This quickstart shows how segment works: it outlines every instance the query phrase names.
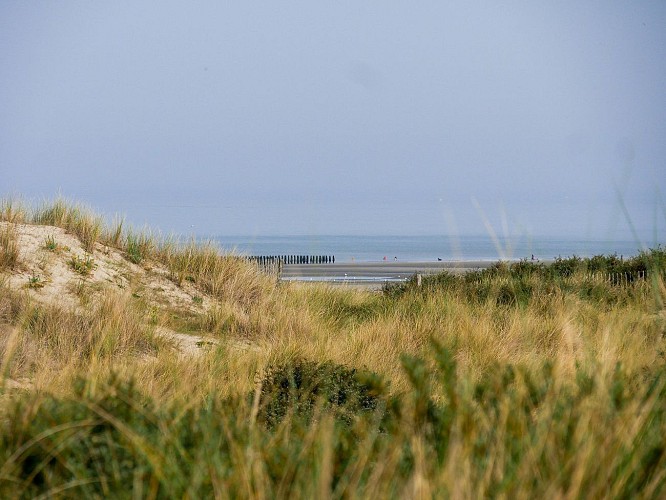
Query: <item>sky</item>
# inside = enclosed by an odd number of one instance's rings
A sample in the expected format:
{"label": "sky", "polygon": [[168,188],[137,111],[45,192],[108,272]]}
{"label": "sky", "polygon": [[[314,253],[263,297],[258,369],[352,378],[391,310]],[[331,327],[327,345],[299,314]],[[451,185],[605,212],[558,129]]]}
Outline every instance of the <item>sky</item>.
{"label": "sky", "polygon": [[666,1],[452,2],[340,1],[238,2],[214,1],[4,1],[0,2],[0,197],[19,196],[32,203],[62,195],[108,216],[121,213],[129,223],[171,233],[267,235],[314,234],[517,234],[641,240],[647,244],[666,241]]}

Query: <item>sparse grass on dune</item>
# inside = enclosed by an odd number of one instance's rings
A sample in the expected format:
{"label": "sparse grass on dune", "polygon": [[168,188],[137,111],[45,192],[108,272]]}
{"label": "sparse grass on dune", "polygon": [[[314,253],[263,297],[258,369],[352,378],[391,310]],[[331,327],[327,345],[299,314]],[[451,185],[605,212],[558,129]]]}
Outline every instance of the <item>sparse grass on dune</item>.
{"label": "sparse grass on dune", "polygon": [[[128,259],[133,263],[138,264],[151,257],[154,250],[155,243],[152,235],[146,232],[142,233],[137,233],[133,231],[128,231],[125,237],[124,246]],[[122,232],[122,226],[120,226],[114,230],[111,236],[111,241],[119,241],[120,237],[115,235],[119,232]]]}
{"label": "sparse grass on dune", "polygon": [[80,205],[74,205],[61,198],[60,198],[51,203],[46,203],[34,211],[32,215],[32,221],[38,224],[55,226],[64,228],[79,237],[86,251],[92,253],[98,241],[103,229],[103,219],[95,214],[90,210]]}
{"label": "sparse grass on dune", "polygon": [[193,241],[183,244],[176,238],[160,238],[146,229],[139,231],[126,227],[122,218],[116,217],[110,226],[90,209],[82,205],[72,203],[63,198],[44,203],[34,208],[13,200],[2,201],[0,219],[12,222],[25,222],[60,227],[79,237],[86,252],[92,253],[97,243],[113,246],[124,252],[130,262],[137,264],[153,259],[167,266],[175,282],[182,284],[185,280],[194,283],[205,292],[223,300],[243,303],[247,305],[257,302],[274,288],[275,281],[260,272],[256,265],[234,255],[223,255],[213,242],[200,243]]}
{"label": "sparse grass on dune", "polygon": [[22,223],[26,221],[27,215],[25,206],[21,200],[16,198],[8,198],[0,200],[0,220],[6,221],[12,223]]}
{"label": "sparse grass on dune", "polygon": [[35,303],[24,294],[11,291],[3,287],[0,291],[0,321],[15,326],[19,335],[8,335],[0,339],[0,358],[4,359],[7,375],[13,378],[35,378],[47,390],[67,384],[73,380],[62,373],[69,372],[72,377],[79,376],[93,366],[104,366],[108,368],[123,358],[135,358],[155,353],[160,341],[153,336],[152,329],[144,320],[144,311],[138,310],[127,295],[107,293],[87,310],[81,312]]}
{"label": "sparse grass on dune", "polygon": [[[664,498],[666,485],[666,324],[663,249],[641,254],[636,261],[561,259],[555,269],[521,264],[461,278],[442,275],[378,293],[320,285],[282,284],[239,257],[221,255],[214,245],[160,240],[148,232],[129,231],[119,221],[110,229],[100,223],[95,241],[118,248],[138,266],[163,265],[174,283],[196,287],[212,306],[186,315],[165,304],[158,306],[126,292],[103,291],[75,310],[33,302],[27,291],[0,287],[0,351],[4,376],[0,389],[0,495],[17,497],[52,496],[137,496],[249,498],[436,497],[573,497]],[[39,218],[14,205],[2,208],[3,220],[50,221],[83,238],[83,212],[58,203],[39,210]],[[180,351],[154,331],[164,326],[216,339],[193,355]],[[615,283],[591,278],[590,267],[607,270],[621,266],[644,266],[649,279]],[[16,382],[27,379],[32,385],[16,388]]]}
{"label": "sparse grass on dune", "polygon": [[156,258],[165,263],[170,271],[175,282],[181,284],[186,281],[194,283],[204,291],[216,298],[243,304],[248,306],[256,303],[271,293],[275,286],[274,280],[260,272],[256,265],[234,255],[222,255],[218,247],[211,242],[199,243],[193,241],[183,244],[173,240],[163,243],[157,251]]}

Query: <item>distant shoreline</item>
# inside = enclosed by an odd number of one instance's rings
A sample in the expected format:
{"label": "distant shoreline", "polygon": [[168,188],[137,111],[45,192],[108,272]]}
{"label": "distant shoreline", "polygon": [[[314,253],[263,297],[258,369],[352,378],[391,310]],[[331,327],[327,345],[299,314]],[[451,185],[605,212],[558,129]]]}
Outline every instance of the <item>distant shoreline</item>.
{"label": "distant shoreline", "polygon": [[638,254],[642,245],[629,241],[581,241],[574,239],[531,240],[527,238],[513,239],[500,239],[496,243],[491,237],[467,237],[451,238],[444,236],[413,237],[405,236],[305,236],[259,237],[253,238],[221,237],[215,239],[222,250],[246,256],[335,256],[335,263],[392,263],[397,256],[397,262],[409,262],[426,263],[479,261],[496,262],[500,260],[515,261],[522,259],[531,260],[532,255],[542,260],[573,256],[586,257],[615,254],[627,257]]}
{"label": "distant shoreline", "polygon": [[[402,262],[398,261],[376,262],[358,262],[327,264],[283,264],[280,279],[284,281],[324,282],[331,283],[343,282],[354,283],[377,283],[405,281],[415,274],[430,275],[447,271],[454,274],[460,274],[490,268],[500,260],[487,260],[478,259],[472,260],[425,262]],[[533,261],[547,264],[554,261],[550,260],[544,261]]]}

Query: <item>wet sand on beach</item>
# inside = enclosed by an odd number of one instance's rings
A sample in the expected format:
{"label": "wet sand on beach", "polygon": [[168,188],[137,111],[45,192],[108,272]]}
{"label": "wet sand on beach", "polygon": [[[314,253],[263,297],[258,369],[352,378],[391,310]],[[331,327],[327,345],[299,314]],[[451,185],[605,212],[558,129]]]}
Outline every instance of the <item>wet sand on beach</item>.
{"label": "wet sand on beach", "polygon": [[446,271],[457,274],[491,267],[495,263],[491,261],[474,260],[476,261],[419,262],[364,262],[325,264],[287,264],[282,267],[281,279],[289,281],[342,282],[355,283],[376,283],[406,280],[415,274],[429,275]]}

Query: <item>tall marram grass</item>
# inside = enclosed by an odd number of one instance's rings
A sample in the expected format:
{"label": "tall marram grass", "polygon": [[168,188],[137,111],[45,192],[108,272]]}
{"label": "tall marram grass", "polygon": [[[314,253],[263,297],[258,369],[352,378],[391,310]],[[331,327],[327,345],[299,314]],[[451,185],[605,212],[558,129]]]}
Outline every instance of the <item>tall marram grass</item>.
{"label": "tall marram grass", "polygon": [[[0,497],[96,497],[345,498],[349,497],[662,498],[666,495],[666,327],[663,249],[658,248],[631,258],[558,259],[552,267],[522,262],[460,277],[444,274],[374,293],[326,286],[277,283],[240,258],[220,255],[213,245],[159,240],[148,233],[129,233],[118,223],[112,230],[102,227],[97,239],[148,265],[163,265],[175,283],[197,289],[213,306],[182,323],[183,330],[216,337],[220,344],[203,346],[198,355],[182,354],[152,332],[163,318],[141,298],[105,292],[78,311],[37,304],[21,291],[0,287],[0,350],[4,380],[0,387]],[[617,282],[594,279],[589,273],[644,271],[648,278]],[[11,382],[28,378],[33,388],[13,389]]]}
{"label": "tall marram grass", "polygon": [[13,378],[34,378],[54,387],[58,380],[66,382],[65,372],[82,373],[91,367],[101,364],[107,366],[111,363],[127,358],[148,355],[155,352],[161,341],[154,337],[153,329],[145,320],[145,313],[136,306],[129,296],[107,292],[100,300],[84,311],[69,310],[53,305],[47,305],[29,300],[25,294],[10,289],[5,285],[0,285],[0,324],[14,325],[19,332],[20,336],[3,335],[0,339],[0,359],[4,359],[6,374]]}
{"label": "tall marram grass", "polygon": [[128,259],[135,264],[139,264],[146,259],[151,258],[155,243],[153,237],[148,233],[136,233],[133,231],[129,231],[125,238],[125,249]]}
{"label": "tall marram grass", "polygon": [[4,224],[0,223],[0,271],[8,269],[12,269],[19,263],[19,252],[18,235],[15,226],[11,224]]}
{"label": "tall marram grass", "polygon": [[233,255],[222,255],[219,250],[212,242],[200,243],[193,241],[184,244],[171,240],[161,245],[156,255],[157,259],[166,264],[174,281],[181,285],[187,281],[196,285],[204,291],[217,299],[240,303],[247,306],[256,303],[271,292],[275,285],[274,280],[260,272],[256,266],[246,260]]}
{"label": "tall marram grass", "polygon": [[276,319],[272,353],[215,349],[198,359],[180,359],[159,351],[156,360],[131,367],[117,357],[117,370],[80,370],[83,378],[68,391],[28,392],[5,404],[1,443],[0,491],[10,494],[123,495],[130,484],[133,494],[166,496],[277,497],[297,498],[362,496],[617,497],[658,498],[665,493],[666,374],[664,354],[664,323],[644,301],[649,293],[632,295],[627,302],[599,308],[596,301],[559,295],[537,307],[491,301],[476,304],[449,292],[410,293],[397,298],[316,288],[309,310],[302,307],[309,290],[300,287],[284,291],[292,296],[282,307],[302,306],[293,314],[311,326],[287,332],[294,320]]}
{"label": "tall marram grass", "polygon": [[80,205],[73,205],[61,198],[57,198],[54,202],[46,203],[34,212],[32,219],[35,223],[54,226],[61,227],[71,232],[79,237],[86,251],[92,253],[103,229],[103,219],[95,214],[90,210]]}
{"label": "tall marram grass", "polygon": [[166,266],[175,282],[182,285],[186,281],[193,283],[207,293],[222,300],[242,303],[247,306],[270,294],[276,281],[260,272],[257,267],[245,259],[232,255],[223,255],[214,243],[191,241],[183,244],[176,238],[160,238],[147,229],[139,231],[127,227],[122,218],[116,217],[110,225],[105,224],[104,219],[85,206],[73,203],[63,198],[58,198],[53,201],[47,201],[36,207],[28,207],[17,201],[10,200],[1,202],[0,220],[12,222],[22,221],[59,227],[77,236],[88,253],[93,253],[97,242],[119,249],[124,252],[128,260],[136,264],[152,259]]}
{"label": "tall marram grass", "polygon": [[19,199],[11,198],[0,200],[0,220],[12,223],[22,223],[26,221],[27,216],[25,206]]}
{"label": "tall marram grass", "polygon": [[620,366],[605,374],[579,370],[571,384],[558,382],[556,370],[547,363],[533,371],[510,364],[493,367],[481,380],[471,385],[459,374],[454,354],[434,343],[432,365],[422,358],[402,357],[402,366],[410,379],[410,390],[401,396],[389,396],[373,375],[333,366],[319,368],[296,360],[263,379],[255,392],[227,399],[211,399],[191,407],[175,403],[156,405],[137,385],[113,378],[93,386],[79,380],[71,398],[34,394],[6,405],[1,444],[0,493],[14,495],[116,496],[125,494],[176,497],[269,498],[380,497],[602,497],[661,498],[666,490],[666,454],[663,438],[666,428],[666,372],[662,366],[654,367],[640,379],[627,375]]}

